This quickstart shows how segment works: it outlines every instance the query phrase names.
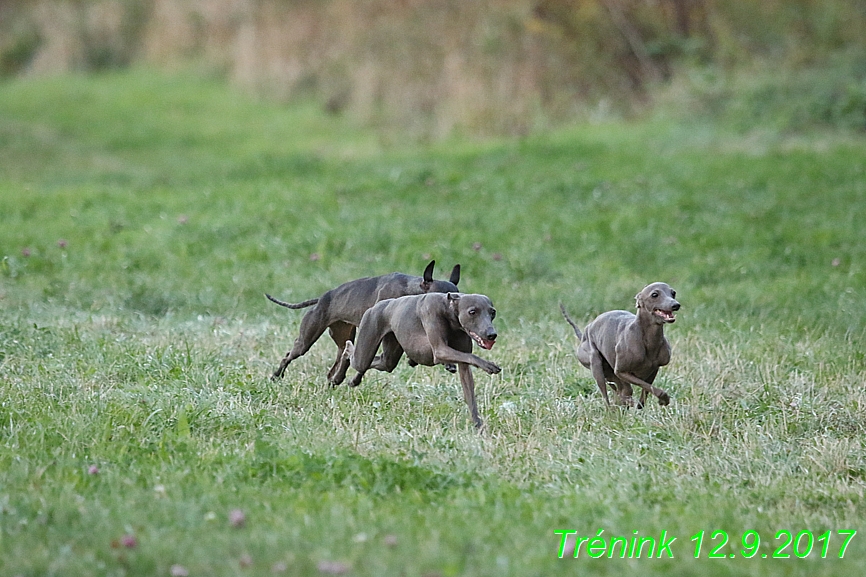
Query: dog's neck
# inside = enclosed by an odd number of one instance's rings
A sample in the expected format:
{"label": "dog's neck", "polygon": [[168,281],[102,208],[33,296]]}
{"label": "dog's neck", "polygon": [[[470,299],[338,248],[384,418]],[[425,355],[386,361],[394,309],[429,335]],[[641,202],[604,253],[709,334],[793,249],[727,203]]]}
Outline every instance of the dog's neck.
{"label": "dog's neck", "polygon": [[638,307],[635,321],[641,330],[642,340],[645,347],[649,350],[653,350],[662,346],[664,342],[664,324],[657,322],[652,312],[643,307]]}

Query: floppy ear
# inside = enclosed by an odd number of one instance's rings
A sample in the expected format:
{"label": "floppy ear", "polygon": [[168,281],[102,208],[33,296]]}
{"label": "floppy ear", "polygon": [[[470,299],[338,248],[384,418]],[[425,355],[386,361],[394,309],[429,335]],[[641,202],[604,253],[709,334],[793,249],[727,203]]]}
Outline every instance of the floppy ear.
{"label": "floppy ear", "polygon": [[427,266],[424,271],[422,277],[425,283],[429,283],[433,281],[433,271],[435,264],[435,260],[431,260],[431,261]]}
{"label": "floppy ear", "polygon": [[454,318],[459,319],[459,309],[460,307],[459,302],[461,294],[462,293],[450,292],[446,293],[447,299],[446,298],[447,308],[449,312]]}
{"label": "floppy ear", "polygon": [[635,295],[635,304],[637,309],[640,309],[642,300],[641,297],[641,293],[639,293]]}
{"label": "floppy ear", "polygon": [[456,264],[453,268],[449,280],[452,284],[456,285],[459,283],[460,275],[460,264]]}

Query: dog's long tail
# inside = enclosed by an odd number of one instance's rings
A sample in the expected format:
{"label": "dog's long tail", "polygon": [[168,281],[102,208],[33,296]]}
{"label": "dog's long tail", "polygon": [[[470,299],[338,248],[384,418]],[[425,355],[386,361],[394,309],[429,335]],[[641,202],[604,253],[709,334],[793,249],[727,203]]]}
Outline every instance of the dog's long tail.
{"label": "dog's long tail", "polygon": [[570,324],[579,340],[582,340],[582,334],[576,323],[570,318],[563,304],[560,302],[560,309],[566,321]]}
{"label": "dog's long tail", "polygon": [[265,296],[271,301],[281,306],[292,309],[300,309],[312,306],[318,303],[319,298],[312,299],[295,304],[285,302],[278,299],[266,293],[265,292]]}

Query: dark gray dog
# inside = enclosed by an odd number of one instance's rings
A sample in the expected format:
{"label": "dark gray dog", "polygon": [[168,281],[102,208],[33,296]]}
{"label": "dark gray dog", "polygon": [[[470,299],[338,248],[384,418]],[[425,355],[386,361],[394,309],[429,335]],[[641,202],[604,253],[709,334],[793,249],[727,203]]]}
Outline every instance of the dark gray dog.
{"label": "dark gray dog", "polygon": [[[350,382],[350,386],[358,386],[367,370],[373,368],[389,372],[395,368],[404,352],[411,361],[426,366],[449,363],[457,363],[464,398],[476,428],[483,426],[477,410],[474,381],[470,366],[475,366],[493,375],[502,370],[495,364],[472,354],[472,341],[488,351],[494,346],[497,334],[492,322],[496,313],[489,298],[483,295],[454,293],[432,294],[409,296],[381,301],[366,312],[362,319],[355,344],[347,341],[344,356],[351,360],[351,366],[358,372]],[[380,357],[375,356],[381,342],[383,351]]]}
{"label": "dark gray dog", "polygon": [[605,312],[592,321],[582,334],[560,303],[562,313],[580,341],[577,351],[578,361],[591,370],[605,401],[610,406],[605,383],[612,383],[620,404],[632,405],[632,385],[640,386],[643,390],[637,408],[643,408],[649,392],[657,397],[660,405],[668,405],[670,401],[668,393],[652,385],[660,367],[668,364],[671,357],[671,348],[663,333],[664,324],[675,322],[674,312],[680,310],[680,303],[675,299],[676,293],[668,284],[657,282],[649,285],[636,295],[637,315],[621,310]]}
{"label": "dark gray dog", "polygon": [[455,265],[451,272],[449,281],[434,280],[432,275],[435,264],[434,259],[426,266],[422,278],[395,272],[383,276],[362,278],[348,282],[326,292],[320,297],[295,304],[287,303],[265,294],[268,299],[282,306],[292,309],[299,309],[316,305],[302,318],[299,335],[292,348],[285,356],[272,376],[272,380],[282,378],[289,363],[306,353],[327,329],[338,348],[336,360],[328,373],[328,379],[331,385],[338,386],[344,379],[350,363],[342,357],[346,341],[354,340],[357,328],[365,312],[379,301],[402,296],[429,293],[457,292],[461,265]]}

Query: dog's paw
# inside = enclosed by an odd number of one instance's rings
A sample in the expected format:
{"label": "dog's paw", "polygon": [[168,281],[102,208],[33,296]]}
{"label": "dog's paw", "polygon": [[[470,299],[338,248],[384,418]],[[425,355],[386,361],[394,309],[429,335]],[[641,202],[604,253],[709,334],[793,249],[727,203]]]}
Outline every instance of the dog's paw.
{"label": "dog's paw", "polygon": [[666,406],[670,404],[670,397],[668,393],[664,392],[662,392],[658,398],[660,407],[661,406]]}
{"label": "dog's paw", "polygon": [[453,374],[457,373],[457,369],[456,365],[451,363],[448,363],[444,365],[445,370]]}
{"label": "dog's paw", "polygon": [[616,405],[626,408],[630,408],[634,406],[635,402],[633,396],[629,395],[624,395],[618,394],[615,401]]}
{"label": "dog's paw", "polygon": [[347,360],[351,362],[353,359],[355,351],[355,347],[353,341],[346,341],[342,357],[343,360]]}
{"label": "dog's paw", "polygon": [[489,362],[481,368],[489,374],[497,374],[501,372],[501,368],[497,365],[493,363]]}

